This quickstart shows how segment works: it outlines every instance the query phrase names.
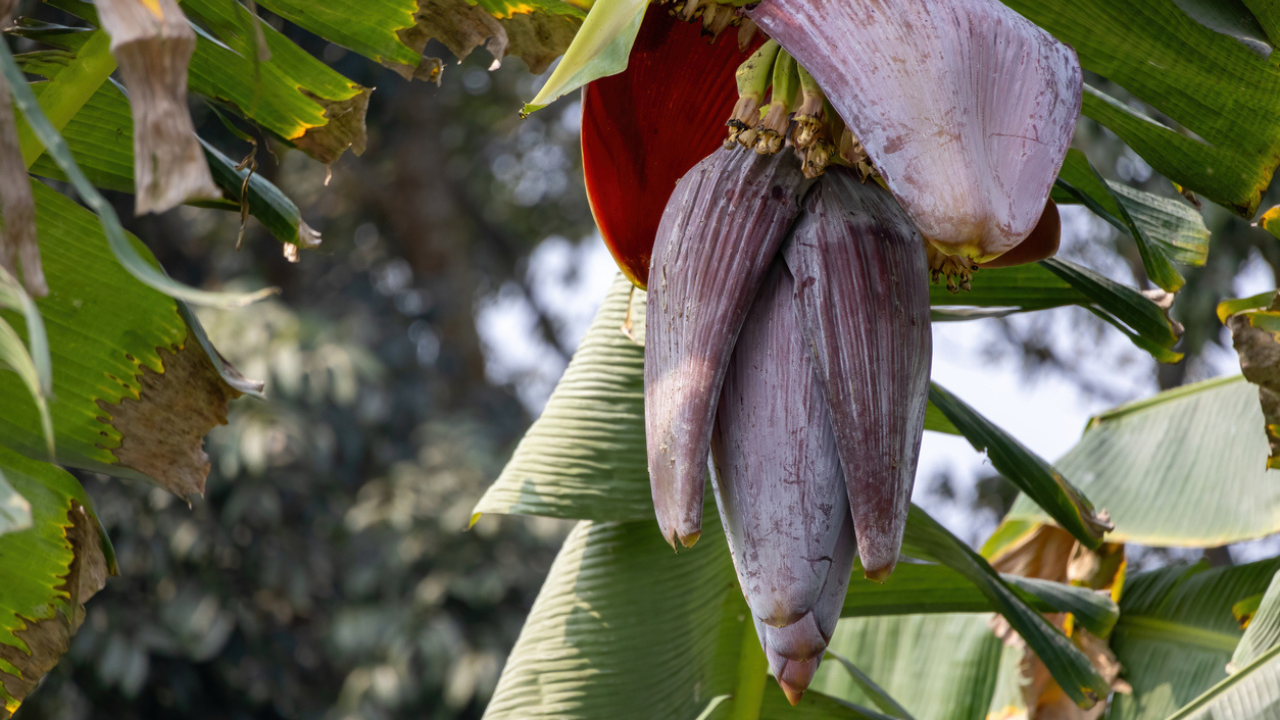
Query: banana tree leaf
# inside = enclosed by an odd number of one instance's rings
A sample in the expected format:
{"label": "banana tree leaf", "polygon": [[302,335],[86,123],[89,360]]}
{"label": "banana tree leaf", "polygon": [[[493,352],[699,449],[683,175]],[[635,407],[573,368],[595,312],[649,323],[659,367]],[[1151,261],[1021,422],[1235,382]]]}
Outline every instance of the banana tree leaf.
{"label": "banana tree leaf", "polygon": [[1123,668],[1121,676],[1134,688],[1132,694],[1116,694],[1109,717],[1115,720],[1163,720],[1227,677],[1226,667],[1242,635],[1230,608],[1241,599],[1264,591],[1280,566],[1280,558],[1263,562],[1208,570],[1204,563],[1166,568],[1129,577],[1120,603],[1121,615],[1112,635],[1111,646]]}
{"label": "banana tree leaf", "polygon": [[986,452],[994,468],[1032,499],[1080,542],[1093,550],[1101,545],[1104,532],[1110,528],[1109,524],[1095,513],[1093,506],[1085,496],[1044,460],[982,416],[961,400],[935,383],[930,383],[929,401],[941,410],[979,452]]}
{"label": "banana tree leaf", "polygon": [[1233,655],[1227,671],[1234,673],[1250,665],[1261,656],[1280,643],[1280,572],[1272,579],[1259,605],[1252,614],[1243,636]]}
{"label": "banana tree leaf", "polygon": [[19,313],[26,325],[28,339],[26,345],[10,324],[0,317],[0,367],[13,371],[26,386],[39,416],[41,432],[44,437],[48,459],[55,455],[55,442],[48,402],[52,389],[52,364],[44,322],[34,301],[16,277],[0,267],[0,310],[6,309]]}
{"label": "banana tree leaf", "polygon": [[[226,402],[243,393],[257,393],[262,387],[244,380],[201,341],[202,332],[183,317],[184,305],[138,282],[113,257],[94,214],[39,182],[33,181],[38,233],[50,295],[35,302],[45,322],[53,369],[53,398],[50,403],[59,463],[113,475],[154,481],[186,496],[200,491],[209,465],[199,445],[210,427],[225,421]],[[36,458],[48,457],[38,417],[19,378],[0,372],[0,444]],[[0,317],[24,334],[27,326],[18,313],[0,310]],[[154,261],[141,243],[131,237],[135,251]]]}
{"label": "banana tree leaf", "polygon": [[860,691],[870,698],[874,705],[892,717],[904,720],[914,720],[911,714],[873,680],[846,658],[828,650],[825,658],[834,659],[843,667]]}
{"label": "banana tree leaf", "polygon": [[693,548],[676,556],[662,539],[654,521],[626,523],[580,522],[567,538],[528,617],[484,716],[487,720],[551,718],[619,718],[693,720],[715,696],[733,693],[744,632],[756,636],[732,568],[719,522],[706,522],[703,539]]}
{"label": "banana tree leaf", "polygon": [[[1280,471],[1266,469],[1268,447],[1256,387],[1235,376],[1192,384],[1117,408],[1094,418],[1079,443],[1054,465],[1098,505],[1107,509],[1115,528],[1107,540],[1158,546],[1213,547],[1280,532]],[[1007,517],[1011,520],[1049,521],[1029,499],[1020,496]]]}
{"label": "banana tree leaf", "polygon": [[1199,23],[1217,32],[1233,38],[1251,49],[1263,59],[1268,58],[1272,51],[1272,46],[1266,32],[1250,10],[1241,0],[1173,0],[1181,9]]}
{"label": "banana tree leaf", "polygon": [[[1185,279],[1173,265],[1165,245],[1157,245],[1130,214],[1125,203],[1114,193],[1111,187],[1093,167],[1083,153],[1076,149],[1070,149],[1056,182],[1057,188],[1061,188],[1096,214],[1131,235],[1138,249],[1147,275],[1156,285],[1169,292],[1177,292],[1185,283]],[[1207,230],[1203,256],[1207,256]]]}
{"label": "banana tree leaf", "polygon": [[1088,202],[1061,185],[1055,187],[1051,197],[1060,204],[1083,202],[1089,209],[1124,233],[1134,234],[1134,230],[1124,218],[1126,212],[1141,235],[1148,239],[1172,262],[1190,266],[1203,266],[1207,260],[1210,233],[1199,211],[1182,201],[1135,189],[1123,184],[1109,181],[1102,185],[1090,184],[1092,167],[1086,167],[1087,159],[1079,150],[1071,149],[1068,153],[1060,179],[1073,180],[1074,189],[1088,188]]}
{"label": "banana tree leaf", "polygon": [[107,575],[115,572],[114,556],[82,488],[72,475],[52,465],[24,458],[0,447],[0,471],[30,505],[32,524],[26,529],[0,535],[0,576],[5,577],[5,590],[0,595],[0,713],[12,714],[39,680],[68,648],[70,639],[85,617],[84,603],[105,584]]}
{"label": "banana tree leaf", "polygon": [[1280,77],[1265,57],[1233,38],[1203,25],[1168,0],[1135,0],[1123,3],[1096,0],[1062,3],[1055,0],[1003,0],[1006,4],[1077,50],[1083,67],[1121,86],[1190,132],[1183,135],[1086,86],[1083,113],[1109,127],[1163,176],[1247,217],[1252,217],[1280,159]]}
{"label": "banana tree leaf", "polygon": [[[830,649],[849,660],[919,720],[972,720],[985,717],[991,702],[1003,644],[989,629],[990,614],[940,614],[841,619],[831,640]],[[843,700],[864,705],[872,705],[875,699],[838,663],[825,663],[819,669],[811,688]]]}
{"label": "banana tree leaf", "polygon": [[554,0],[452,0],[431,3],[429,12],[419,9],[428,7],[415,0],[331,0],[322,4],[305,0],[267,0],[259,4],[290,21],[336,44],[347,47],[392,69],[404,76],[434,79],[440,71],[439,60],[422,60],[422,50],[430,38],[438,38],[460,59],[482,44],[500,61],[505,54],[520,56],[534,74],[539,74],[567,48],[586,13],[578,5]]}
{"label": "banana tree leaf", "polygon": [[[81,111],[85,103],[116,69],[117,63],[109,50],[110,38],[105,32],[86,29],[76,34],[76,56],[62,58],[58,68],[62,80],[52,81],[45,98],[43,108],[47,116],[56,128],[62,128]],[[45,152],[46,148],[24,117],[18,117],[19,138],[24,161],[28,167]]]}
{"label": "banana tree leaf", "polygon": [[[110,249],[117,261],[140,282],[176,298],[218,307],[231,307],[249,303],[276,292],[271,288],[248,294],[214,292],[197,289],[175,281],[140,254],[131,242],[120,224],[112,205],[106,201],[80,170],[59,131],[44,113],[28,82],[5,43],[0,43],[0,69],[11,86],[14,104],[22,113],[47,152],[63,171],[79,197],[96,213]],[[44,94],[48,100],[52,92],[47,90]]]}
{"label": "banana tree leaf", "polygon": [[1082,707],[1090,707],[1110,692],[1110,687],[1073,643],[1027,604],[1020,592],[1016,591],[980,556],[913,503],[910,512],[903,547],[905,553],[913,557],[935,560],[960,573],[982,592],[996,609],[1036,654],[1069,697]]}
{"label": "banana tree leaf", "polygon": [[1280,36],[1280,6],[1272,0],[1242,0],[1243,4],[1252,12],[1259,25],[1264,31],[1273,47],[1277,44],[1277,40]]}
{"label": "banana tree leaf", "polygon": [[1168,720],[1250,720],[1280,716],[1280,646],[1275,646],[1238,672],[1219,683],[1173,715]]}
{"label": "banana tree leaf", "polygon": [[[842,610],[841,617],[866,617],[909,614],[931,614],[996,612],[996,608],[982,591],[961,573],[945,565],[913,563],[900,563],[884,583],[876,583],[863,577],[860,567],[855,567]],[[1081,626],[1098,636],[1107,637],[1118,618],[1118,608],[1110,598],[1086,589],[1053,582],[1000,574],[1007,585],[1013,586],[1031,607],[1043,613],[1068,612],[1074,614]]]}
{"label": "banana tree leaf", "polygon": [[[370,90],[346,79],[266,23],[255,23],[249,11],[234,0],[184,0],[181,8],[195,23],[198,40],[189,68],[189,90],[227,104],[244,116],[323,163],[332,164],[348,147],[360,155],[366,143],[365,116]],[[100,23],[92,5],[81,0],[49,0],[51,4],[96,26]],[[271,59],[259,60],[255,28],[260,30]]]}
{"label": "banana tree leaf", "polygon": [[0,470],[0,535],[32,527],[31,506],[11,485]]}
{"label": "banana tree leaf", "polygon": [[[62,130],[62,135],[81,169],[92,184],[100,188],[129,193],[134,191],[132,121],[128,100],[121,86],[112,80],[104,83]],[[295,204],[271,182],[258,174],[236,169],[236,163],[202,140],[205,156],[215,181],[228,200],[224,207],[238,210],[245,177],[249,177],[247,198],[249,213],[255,217],[280,241],[304,247],[313,247],[319,243],[319,235],[303,221]],[[63,65],[50,59],[74,57],[63,51],[44,51],[15,57],[24,71],[55,79]],[[30,168],[35,175],[66,181],[66,176],[49,155],[44,154]],[[39,100],[48,85],[40,83],[31,86]],[[41,33],[32,31],[30,24],[19,34],[30,37]]]}
{"label": "banana tree leaf", "polygon": [[1040,264],[1087,296],[1094,304],[1090,309],[1115,326],[1137,345],[1150,353],[1160,362],[1177,362],[1183,355],[1170,349],[1178,342],[1179,335],[1172,320],[1164,309],[1135,289],[1109,279],[1090,270],[1059,259],[1049,259]]}

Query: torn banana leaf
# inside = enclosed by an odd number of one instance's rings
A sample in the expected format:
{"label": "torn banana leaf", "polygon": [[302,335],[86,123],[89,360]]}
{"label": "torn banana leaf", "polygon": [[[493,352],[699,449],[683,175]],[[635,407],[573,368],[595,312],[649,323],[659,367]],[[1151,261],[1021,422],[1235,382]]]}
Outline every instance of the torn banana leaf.
{"label": "torn banana leaf", "polygon": [[[114,257],[94,214],[37,181],[33,181],[38,226],[51,294],[35,302],[45,322],[54,371],[51,407],[59,463],[102,473],[152,481],[184,497],[201,493],[210,466],[200,444],[210,428],[225,421],[228,400],[245,393],[256,394],[262,386],[244,380],[202,341],[202,331],[185,320],[181,303],[138,282]],[[0,372],[0,443],[34,458],[48,455],[35,410],[21,381],[12,374]],[[16,313],[0,310],[0,317],[25,334],[24,325]],[[150,253],[138,240],[130,238],[137,252],[150,259]]]}
{"label": "torn banana leaf", "polygon": [[522,58],[533,74],[540,74],[565,51],[586,14],[580,7],[558,0],[480,0],[332,0],[323,4],[301,0],[264,0],[259,5],[317,35],[374,60],[406,77],[433,79],[441,72],[439,60],[421,58],[428,40],[438,39],[460,60],[482,44],[500,61],[508,54]]}
{"label": "torn banana leaf", "polygon": [[[189,73],[190,91],[225,103],[244,116],[322,163],[331,164],[349,147],[357,154],[362,153],[366,142],[365,117],[370,90],[348,80],[265,23],[255,24],[260,28],[271,59],[259,61],[253,23],[248,10],[234,0],[184,0],[182,8],[194,22],[198,38]],[[93,6],[80,0],[53,0],[49,3],[97,26],[99,21]]]}
{"label": "torn banana leaf", "polygon": [[33,461],[0,447],[0,472],[30,505],[32,527],[0,535],[0,576],[5,577],[5,592],[0,597],[0,714],[8,717],[69,648],[71,638],[85,618],[84,602],[104,586],[108,575],[116,573],[114,555],[82,487],[70,473],[47,463]]}
{"label": "torn banana leaf", "polygon": [[[1129,577],[1120,603],[1121,615],[1112,634],[1111,646],[1125,670],[1123,677],[1132,687],[1132,694],[1116,693],[1109,716],[1115,720],[1165,720],[1228,677],[1226,668],[1243,634],[1230,610],[1239,600],[1265,591],[1280,566],[1280,558],[1255,563],[1210,569],[1203,561],[1191,566],[1177,565]],[[1239,717],[1270,717],[1266,713]],[[1203,717],[1233,717],[1211,714]]]}
{"label": "torn banana leaf", "polygon": [[[1106,508],[1115,527],[1107,540],[1156,546],[1213,547],[1265,536],[1280,531],[1280,471],[1266,469],[1268,449],[1256,387],[1237,376],[1191,384],[1113,409],[1092,419],[1080,442],[1053,465],[1099,507]],[[1029,498],[1019,496],[1006,519],[1043,522],[1049,519]]]}

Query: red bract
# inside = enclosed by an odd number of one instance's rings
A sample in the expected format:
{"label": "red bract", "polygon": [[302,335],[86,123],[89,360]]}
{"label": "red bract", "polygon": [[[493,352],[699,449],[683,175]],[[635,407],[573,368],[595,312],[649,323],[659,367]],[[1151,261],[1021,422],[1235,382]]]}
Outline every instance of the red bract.
{"label": "red bract", "polygon": [[723,143],[725,120],[731,115],[737,96],[733,73],[749,53],[738,50],[736,30],[727,31],[711,44],[698,23],[684,23],[669,16],[667,8],[655,5],[648,10],[629,58],[627,71],[589,83],[583,90],[582,150],[587,193],[597,224],[616,262],[631,281],[641,287],[646,287],[651,253],[661,215],[679,178]]}

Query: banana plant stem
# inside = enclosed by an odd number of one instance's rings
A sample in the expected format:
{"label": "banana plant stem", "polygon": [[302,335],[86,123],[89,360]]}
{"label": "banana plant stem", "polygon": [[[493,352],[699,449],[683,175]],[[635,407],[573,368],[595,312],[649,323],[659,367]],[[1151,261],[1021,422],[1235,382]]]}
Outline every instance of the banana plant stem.
{"label": "banana plant stem", "polygon": [[737,676],[737,683],[732,700],[730,720],[759,720],[765,686],[768,677],[767,670],[767,662],[752,622],[748,619],[744,624],[743,639]]}

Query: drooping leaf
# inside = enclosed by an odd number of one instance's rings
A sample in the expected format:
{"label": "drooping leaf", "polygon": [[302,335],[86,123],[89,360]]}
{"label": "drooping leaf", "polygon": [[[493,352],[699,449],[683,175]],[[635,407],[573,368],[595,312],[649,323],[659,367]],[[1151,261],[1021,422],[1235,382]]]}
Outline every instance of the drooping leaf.
{"label": "drooping leaf", "polygon": [[1123,668],[1122,676],[1132,687],[1132,694],[1116,694],[1110,716],[1116,720],[1163,720],[1228,676],[1225,669],[1242,635],[1231,613],[1231,606],[1242,598],[1262,592],[1280,567],[1280,559],[1238,566],[1209,569],[1202,563],[1194,566],[1174,566],[1129,577],[1121,602],[1121,614],[1110,643]]}
{"label": "drooping leaf", "polygon": [[1228,672],[1235,673],[1245,668],[1280,643],[1280,573],[1276,574],[1272,579],[1258,605],[1251,615],[1245,632],[1234,652],[1227,668]]}
{"label": "drooping leaf", "polygon": [[994,468],[1031,498],[1082,543],[1091,548],[1101,546],[1103,534],[1111,527],[1104,517],[1099,515],[1086,497],[1048,463],[975,411],[963,401],[935,383],[930,383],[930,401],[944,413],[979,452],[986,452]]}
{"label": "drooping leaf", "polygon": [[97,214],[111,251],[120,264],[141,282],[177,298],[214,306],[227,307],[242,305],[276,292],[270,288],[256,293],[244,294],[212,292],[195,289],[173,280],[146,260],[130,242],[121,226],[113,208],[97,191],[78,167],[61,135],[44,114],[30,87],[5,43],[0,43],[0,68],[12,86],[15,102],[50,155],[59,165],[78,194]]}
{"label": "drooping leaf", "polygon": [[115,572],[114,556],[81,486],[68,472],[49,464],[30,460],[0,448],[0,470],[16,490],[30,503],[32,527],[0,535],[0,573],[5,579],[5,590],[0,596],[0,713],[7,717],[14,712],[44,674],[53,667],[68,648],[70,639],[85,617],[84,603],[105,584],[107,575]]}
{"label": "drooping leaf", "polygon": [[1225,319],[1225,324],[1231,330],[1233,345],[1238,354],[1241,368],[1246,379],[1258,387],[1258,394],[1264,421],[1263,425],[1270,447],[1270,453],[1266,461],[1269,468],[1280,469],[1280,298],[1275,298],[1263,309],[1240,311]]}
{"label": "drooping leaf", "polygon": [[874,681],[849,660],[829,650],[827,656],[838,661],[853,681],[858,690],[867,695],[875,706],[892,717],[904,720],[913,720],[911,714]]}
{"label": "drooping leaf", "polygon": [[[1054,465],[1098,506],[1106,508],[1115,527],[1108,540],[1159,546],[1213,547],[1280,532],[1280,473],[1265,468],[1268,449],[1255,387],[1236,376],[1195,383],[1125,405],[1093,418],[1079,443]],[[1007,517],[1012,520],[1047,521],[1047,517],[1027,498],[1018,498]]]}
{"label": "drooping leaf", "polygon": [[[1173,265],[1163,246],[1156,245],[1130,214],[1126,206],[1112,188],[1092,166],[1080,150],[1069,150],[1056,184],[1095,213],[1131,235],[1139,251],[1147,276],[1158,286],[1169,292],[1177,292],[1185,283],[1185,279]],[[1207,242],[1204,250],[1207,256]]]}
{"label": "drooping leaf", "polygon": [[959,572],[982,592],[996,609],[1036,654],[1066,694],[1082,708],[1089,708],[1109,693],[1110,687],[1075,645],[1027,604],[1021,594],[1017,592],[981,557],[917,506],[912,505],[903,551],[914,557],[936,560]]}
{"label": "drooping leaf", "polygon": [[[901,563],[882,584],[862,578],[861,568],[855,567],[842,612],[842,617],[872,617],[907,614],[938,614],[996,612],[996,608],[984,592],[964,575],[948,566],[930,563]],[[1002,574],[1003,581],[1015,588],[1031,607],[1043,613],[1071,612],[1083,626],[1101,637],[1109,634],[1118,616],[1118,608],[1110,599],[1089,590],[1060,583]]]}
{"label": "drooping leaf", "polygon": [[[103,189],[132,192],[134,188],[131,114],[128,99],[120,86],[113,81],[107,81],[99,88],[60,131],[81,169],[93,185]],[[297,207],[280,189],[260,174],[236,168],[237,164],[211,145],[201,141],[206,160],[215,181],[227,199],[221,207],[238,210],[246,176],[248,210],[280,241],[308,248],[317,246],[320,236],[303,220]],[[41,75],[54,81],[35,84],[32,88],[43,107],[45,96],[65,66],[61,64],[41,61],[48,54],[27,54],[16,57],[24,71]],[[31,173],[65,181],[66,176],[55,162],[45,153],[31,166]],[[34,26],[28,23],[20,34],[26,37],[47,38],[56,28]]]}
{"label": "drooping leaf", "polygon": [[[188,80],[190,91],[230,105],[239,113],[323,163],[332,164],[348,147],[360,155],[366,142],[365,118],[370,90],[349,81],[268,25],[255,23],[248,10],[235,0],[185,0],[181,7],[196,24],[197,45],[191,61]],[[49,3],[97,26],[100,22],[92,5],[81,0],[53,0]],[[259,60],[256,29],[261,31],[271,59]]]}
{"label": "drooping leaf", "polygon": [[[211,427],[225,421],[227,400],[261,387],[245,381],[200,341],[201,333],[185,319],[179,302],[136,281],[115,259],[93,214],[39,182],[33,182],[39,232],[51,294],[35,303],[44,319],[54,371],[50,407],[60,463],[107,474],[153,480],[185,496],[200,491],[209,466],[199,442]],[[15,375],[0,373],[0,443],[32,457],[47,457],[36,410],[27,399],[27,390]],[[0,317],[16,327],[25,327],[17,313],[0,311]],[[136,253],[148,253],[136,239],[130,240]]]}
{"label": "drooping leaf", "polygon": [[1062,3],[1051,0],[1003,0],[1009,6],[1075,49],[1084,68],[1117,84],[1182,126],[1175,130],[1086,85],[1083,112],[1115,132],[1162,175],[1247,217],[1252,216],[1280,158],[1280,77],[1269,62],[1254,49],[1197,21],[1169,0],[1136,0],[1124,3],[1096,0]]}

